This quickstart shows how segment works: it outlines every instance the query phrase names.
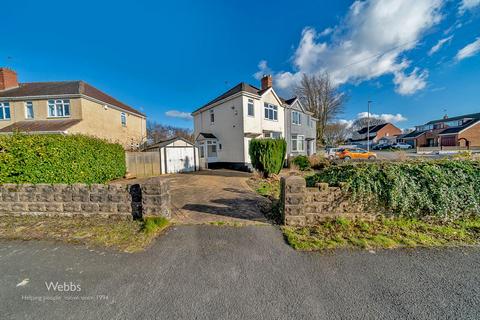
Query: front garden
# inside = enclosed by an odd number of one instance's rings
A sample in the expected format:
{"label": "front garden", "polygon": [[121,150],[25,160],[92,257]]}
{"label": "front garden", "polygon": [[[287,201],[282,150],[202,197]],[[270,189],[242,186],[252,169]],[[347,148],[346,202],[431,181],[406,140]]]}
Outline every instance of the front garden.
{"label": "front garden", "polygon": [[[466,157],[450,159],[334,163],[322,158],[301,156],[293,159],[289,169],[285,169],[267,179],[259,177],[252,179],[251,184],[258,193],[271,199],[273,204],[279,202],[280,192],[280,176],[297,175],[305,177],[309,187],[314,187],[318,183],[327,183],[331,186],[340,186],[343,191],[348,193],[352,204],[362,207],[365,212],[371,214],[369,219],[346,217],[327,218],[315,224],[302,227],[282,226],[286,241],[293,247],[300,250],[318,250],[340,248],[392,248],[401,247],[465,245],[480,244],[480,161]],[[271,215],[275,216],[281,214],[276,206],[272,205]]]}

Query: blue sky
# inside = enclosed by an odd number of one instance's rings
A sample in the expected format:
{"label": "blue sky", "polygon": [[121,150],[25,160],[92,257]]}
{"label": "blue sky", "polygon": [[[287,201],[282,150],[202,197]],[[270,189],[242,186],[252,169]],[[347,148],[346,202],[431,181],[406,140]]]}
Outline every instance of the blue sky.
{"label": "blue sky", "polygon": [[372,112],[394,121],[404,129],[442,116],[445,108],[449,116],[480,111],[480,0],[458,0],[348,1],[344,0],[330,1],[218,1],[94,1],[28,1],[3,3],[0,54],[0,66],[10,66],[18,72],[21,81],[85,80],[126,103],[146,113],[152,121],[192,128],[192,121],[169,116],[165,113],[183,116],[240,81],[258,84],[258,75],[267,72],[273,74],[276,88],[286,97],[302,73],[316,74],[328,71],[334,80],[349,96],[345,111],[338,119],[350,121],[366,110],[367,99],[374,100]]}

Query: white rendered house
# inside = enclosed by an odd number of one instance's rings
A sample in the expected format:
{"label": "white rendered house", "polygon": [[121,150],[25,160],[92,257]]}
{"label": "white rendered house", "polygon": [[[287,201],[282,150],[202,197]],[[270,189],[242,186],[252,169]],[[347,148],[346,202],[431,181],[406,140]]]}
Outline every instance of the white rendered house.
{"label": "white rendered house", "polygon": [[[251,168],[251,163],[249,155],[249,141],[253,138],[286,138],[289,154],[315,154],[315,143],[316,119],[301,107],[298,99],[285,100],[278,96],[272,86],[272,76],[264,76],[261,81],[262,85],[260,89],[251,85],[242,82],[208,103],[193,112],[194,122],[194,133],[196,144],[199,148],[200,164],[202,168],[215,168],[222,167],[247,170]],[[298,134],[298,130],[293,130],[295,136],[290,136],[292,126],[297,129],[303,126],[300,119],[304,119],[303,125],[308,126],[309,130],[314,132],[313,137],[309,134]],[[295,124],[291,125],[292,120],[291,113],[295,109]],[[292,137],[295,146],[292,148]],[[291,152],[293,148],[297,151]]]}

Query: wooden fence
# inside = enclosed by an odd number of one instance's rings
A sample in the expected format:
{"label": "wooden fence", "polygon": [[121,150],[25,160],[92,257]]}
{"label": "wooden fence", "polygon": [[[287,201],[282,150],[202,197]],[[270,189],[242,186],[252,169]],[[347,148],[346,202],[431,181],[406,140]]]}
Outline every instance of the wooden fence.
{"label": "wooden fence", "polygon": [[156,152],[126,152],[126,158],[127,172],[132,175],[136,177],[146,177],[159,175],[161,174],[160,159],[160,154],[157,150]]}

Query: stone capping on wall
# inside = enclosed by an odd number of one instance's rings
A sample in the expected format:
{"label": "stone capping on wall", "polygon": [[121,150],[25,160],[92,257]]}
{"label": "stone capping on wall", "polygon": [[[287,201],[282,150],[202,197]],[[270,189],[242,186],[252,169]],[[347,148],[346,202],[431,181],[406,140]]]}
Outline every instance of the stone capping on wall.
{"label": "stone capping on wall", "polygon": [[169,183],[165,180],[161,180],[154,183],[140,184],[94,184],[90,185],[84,184],[0,184],[0,215],[36,215],[59,216],[73,216],[77,215],[88,216],[100,216],[104,217],[117,216],[138,218],[144,216],[163,216],[169,218],[171,214]]}
{"label": "stone capping on wall", "polygon": [[368,215],[363,212],[360,207],[352,204],[349,200],[349,195],[339,187],[332,187],[325,183],[317,183],[315,187],[307,187],[305,178],[299,176],[281,177],[281,211],[283,223],[288,226],[313,226],[326,219],[338,217],[363,217]]}

